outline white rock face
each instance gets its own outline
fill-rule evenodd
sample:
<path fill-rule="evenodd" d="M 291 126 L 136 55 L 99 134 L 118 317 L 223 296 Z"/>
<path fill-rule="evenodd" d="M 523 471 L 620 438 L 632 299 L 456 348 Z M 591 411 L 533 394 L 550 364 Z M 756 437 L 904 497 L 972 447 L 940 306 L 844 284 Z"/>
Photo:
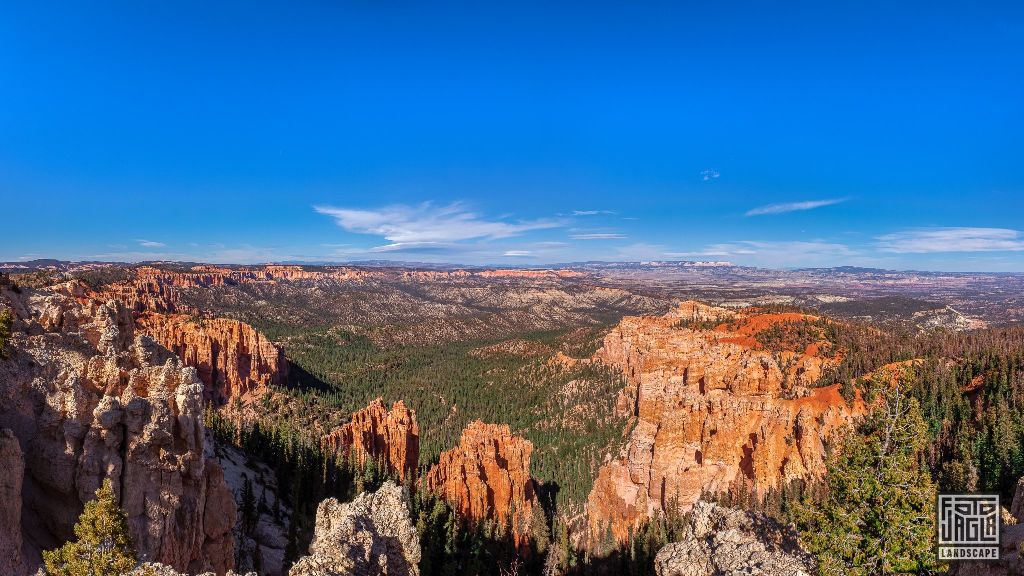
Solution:
<path fill-rule="evenodd" d="M 340 503 L 334 498 L 325 499 L 318 507 L 314 538 L 310 548 L 310 555 L 300 558 L 289 572 L 289 576 L 417 576 L 421 552 L 417 534 L 408 513 L 408 499 L 400 486 L 388 481 L 375 493 L 363 493 L 350 503 Z"/>
<path fill-rule="evenodd" d="M 740 510 L 726 508 L 705 502 L 699 502 L 694 506 L 682 540 L 665 546 L 654 559 L 657 576 L 733 576 L 744 575 L 809 576 L 815 572 L 812 559 L 800 549 L 792 532 L 769 518 Z"/>
<path fill-rule="evenodd" d="M 202 412 L 202 386 L 194 369 L 183 366 L 175 356 L 149 338 L 136 333 L 130 311 L 116 301 L 101 301 L 80 282 L 70 282 L 43 289 L 17 291 L 0 286 L 0 305 L 11 309 L 15 317 L 13 335 L 0 360 L 0 428 L 8 429 L 3 457 L 9 470 L 25 471 L 0 482 L 4 495 L 0 513 L 12 519 L 0 525 L 0 573 L 18 575 L 34 570 L 40 563 L 39 551 L 53 548 L 72 537 L 72 526 L 103 480 L 109 478 L 128 519 L 129 529 L 140 557 L 192 572 L 212 571 L 222 575 L 233 566 L 234 501 L 218 466 L 204 459 Z M 9 549 L 20 540 L 25 556 L 18 559 Z M 13 521 L 17 507 L 24 524 Z M 22 458 L 15 458 L 19 445 Z"/>

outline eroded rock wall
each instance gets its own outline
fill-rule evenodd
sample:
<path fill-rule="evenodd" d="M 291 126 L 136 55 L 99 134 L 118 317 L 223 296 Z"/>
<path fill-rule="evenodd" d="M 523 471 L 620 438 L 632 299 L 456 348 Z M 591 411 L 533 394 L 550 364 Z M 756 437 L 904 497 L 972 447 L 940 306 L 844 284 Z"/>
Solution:
<path fill-rule="evenodd" d="M 203 456 L 202 385 L 195 372 L 152 339 L 136 332 L 130 311 L 118 301 L 100 301 L 82 283 L 70 282 L 42 290 L 2 291 L 0 301 L 15 312 L 14 334 L 0 365 L 0 428 L 10 428 L 24 455 L 24 479 L 21 487 L 22 533 L 30 557 L 24 558 L 27 569 L 39 565 L 39 553 L 72 537 L 72 528 L 83 507 L 106 477 L 111 479 L 127 518 L 139 556 L 184 570 L 225 572 L 233 563 L 233 543 L 229 528 L 234 522 L 234 502 L 221 479 Z"/>
<path fill-rule="evenodd" d="M 321 441 L 324 447 L 340 456 L 353 459 L 361 465 L 369 459 L 382 463 L 389 471 L 403 482 L 407 479 L 414 480 L 419 459 L 419 429 L 414 411 L 407 408 L 402 401 L 396 401 L 389 411 L 381 398 L 377 398 L 365 408 L 353 413 L 350 421 L 322 437 Z"/>
<path fill-rule="evenodd" d="M 809 388 L 833 360 L 821 354 L 819 344 L 809 345 L 806 350 L 767 350 L 758 345 L 751 327 L 803 320 L 782 315 L 747 315 L 688 302 L 663 317 L 626 317 L 606 337 L 594 359 L 620 368 L 628 381 L 617 406 L 631 418 L 631 430 L 619 454 L 602 466 L 587 503 L 592 533 L 601 534 L 610 527 L 619 540 L 626 540 L 629 529 L 670 508 L 688 509 L 705 493 L 725 492 L 742 483 L 759 494 L 793 480 L 820 477 L 825 471 L 825 444 L 829 436 L 849 423 L 854 410 L 842 399 L 837 387 Z M 723 322 L 719 326 L 694 329 L 685 327 L 692 322 Z"/>
<path fill-rule="evenodd" d="M 139 329 L 176 354 L 188 366 L 194 367 L 205 387 L 204 398 L 218 406 L 229 404 L 237 400 L 247 403 L 257 399 L 268 393 L 272 386 L 283 386 L 287 380 L 289 365 L 284 352 L 262 334 L 244 322 L 230 319 L 198 319 L 187 315 L 146 313 L 138 316 L 136 320 Z"/>
<path fill-rule="evenodd" d="M 429 470 L 424 479 L 425 486 L 451 503 L 463 518 L 479 521 L 488 520 L 508 526 L 513 537 L 520 544 L 527 542 L 533 507 L 538 505 L 534 481 L 530 474 L 530 458 L 533 448 L 532 442 L 512 434 L 508 425 L 486 424 L 478 420 L 469 424 L 463 432 L 458 446 L 441 454 L 439 462 Z"/>

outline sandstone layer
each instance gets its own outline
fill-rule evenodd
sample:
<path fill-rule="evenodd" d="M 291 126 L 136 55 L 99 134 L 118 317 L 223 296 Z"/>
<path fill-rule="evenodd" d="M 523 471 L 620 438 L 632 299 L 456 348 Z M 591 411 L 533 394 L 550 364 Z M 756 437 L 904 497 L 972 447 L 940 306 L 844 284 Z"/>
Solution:
<path fill-rule="evenodd" d="M 486 424 L 478 420 L 469 424 L 463 432 L 458 446 L 441 454 L 438 463 L 430 469 L 425 478 L 425 485 L 427 489 L 441 496 L 454 506 L 462 518 L 477 521 L 487 520 L 510 528 L 509 532 L 518 544 L 525 544 L 528 539 L 533 507 L 538 505 L 534 481 L 530 475 L 530 458 L 533 448 L 532 442 L 512 434 L 508 425 Z"/>
<path fill-rule="evenodd" d="M 594 359 L 621 369 L 627 381 L 617 407 L 631 418 L 630 432 L 619 454 L 601 467 L 587 504 L 592 533 L 601 534 L 610 527 L 618 539 L 625 540 L 631 528 L 672 507 L 685 510 L 697 502 L 703 492 L 716 493 L 742 487 L 761 495 L 792 480 L 817 478 L 825 473 L 825 445 L 832 432 L 849 424 L 854 410 L 842 399 L 837 387 L 809 388 L 834 359 L 824 355 L 827 342 L 812 342 L 801 350 L 766 350 L 756 338 L 760 331 L 789 323 L 818 321 L 810 316 L 736 312 L 687 301 L 663 317 L 626 317 L 605 338 Z"/>
<path fill-rule="evenodd" d="M 739 510 L 725 508 L 705 502 L 698 502 L 693 508 L 678 541 L 667 545 L 655 556 L 655 568 L 658 576 L 715 576 L 753 574 L 763 574 L 775 576 L 809 576 L 815 573 L 814 560 L 798 546 L 795 533 L 767 517 Z"/>
<path fill-rule="evenodd" d="M 0 302 L 15 312 L 14 332 L 5 358 L 0 359 L 0 428 L 10 428 L 24 455 L 24 473 L 20 494 L 24 564 L 30 570 L 39 564 L 39 550 L 53 547 L 72 537 L 72 525 L 105 478 L 110 478 L 125 512 L 137 551 L 144 560 L 157 561 L 181 570 L 226 572 L 233 564 L 234 501 L 217 471 L 204 457 L 201 384 L 194 369 L 183 366 L 179 359 L 149 337 L 136 333 L 131 312 L 118 301 L 97 301 L 83 284 L 71 282 L 40 290 L 2 291 Z M 16 488 L 5 481 L 3 491 Z M 0 541 L 10 542 L 11 535 L 3 535 Z M 0 533 L 12 528 L 5 522 Z"/>
<path fill-rule="evenodd" d="M 407 478 L 414 481 L 419 457 L 419 429 L 416 419 L 415 411 L 408 409 L 402 401 L 395 402 L 389 412 L 381 397 L 377 398 L 365 408 L 353 413 L 350 421 L 322 437 L 321 443 L 326 449 L 342 458 L 347 458 L 363 466 L 368 458 L 380 464 L 404 483 Z"/>
<path fill-rule="evenodd" d="M 262 334 L 244 322 L 230 319 L 196 319 L 187 315 L 144 313 L 136 318 L 138 328 L 178 356 L 188 366 L 194 367 L 205 387 L 204 399 L 219 406 L 238 401 L 249 403 L 267 394 L 273 386 L 283 386 L 287 380 L 289 365 L 284 352 Z"/>
<path fill-rule="evenodd" d="M 310 554 L 299 559 L 289 571 L 289 576 L 418 576 L 421 553 L 417 532 L 409 516 L 408 499 L 402 488 L 392 482 L 386 482 L 376 493 L 360 493 L 351 503 L 341 503 L 333 498 L 325 499 L 318 507 L 313 541 L 310 546 Z"/>

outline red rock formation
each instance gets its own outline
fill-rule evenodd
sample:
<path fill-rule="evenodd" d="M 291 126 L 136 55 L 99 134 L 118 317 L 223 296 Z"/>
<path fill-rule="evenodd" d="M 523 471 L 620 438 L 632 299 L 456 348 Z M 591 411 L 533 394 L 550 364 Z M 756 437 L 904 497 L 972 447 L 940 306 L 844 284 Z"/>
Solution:
<path fill-rule="evenodd" d="M 104 297 L 114 299 L 123 303 L 130 309 L 136 312 L 150 311 L 164 313 L 176 312 L 182 309 L 172 284 L 162 282 L 159 277 L 144 271 L 153 269 L 142 268 L 137 274 L 136 278 L 131 281 L 113 284 L 104 287 L 103 292 Z"/>
<path fill-rule="evenodd" d="M 24 479 L 20 495 L 27 568 L 38 566 L 40 549 L 49 548 L 71 537 L 74 522 L 105 478 L 110 478 L 128 519 L 130 531 L 140 557 L 194 572 L 213 570 L 221 575 L 233 565 L 233 539 L 229 528 L 234 522 L 234 502 L 222 479 L 204 458 L 204 431 L 202 421 L 202 386 L 194 369 L 185 367 L 167 350 L 136 334 L 131 312 L 118 302 L 92 299 L 83 284 L 69 283 L 42 290 L 0 291 L 0 302 L 11 307 L 17 319 L 6 357 L 0 360 L 0 427 L 9 428 L 24 448 Z"/>
<path fill-rule="evenodd" d="M 136 312 L 158 312 L 163 313 L 182 312 L 197 312 L 182 304 L 177 292 L 182 289 L 206 288 L 225 285 L 281 281 L 318 280 L 348 281 L 362 279 L 370 273 L 350 268 L 330 268 L 314 270 L 306 270 L 298 266 L 268 266 L 249 268 L 228 268 L 204 265 L 196 265 L 186 271 L 168 270 L 146 266 L 138 268 L 132 280 L 109 285 L 103 288 L 104 297 L 117 299 Z"/>
<path fill-rule="evenodd" d="M 763 350 L 746 328 L 804 319 L 734 312 L 686 302 L 664 317 L 626 317 L 606 337 L 594 359 L 621 368 L 628 381 L 617 406 L 631 417 L 632 430 L 620 454 L 602 467 L 588 500 L 590 526 L 598 535 L 610 525 L 618 538 L 625 539 L 630 528 L 673 505 L 687 510 L 705 491 L 722 493 L 741 482 L 761 494 L 791 480 L 819 477 L 825 472 L 825 441 L 833 431 L 848 424 L 853 410 L 838 393 L 838 387 L 808 388 L 819 377 L 824 366 L 836 361 L 809 352 Z M 710 330 L 693 330 L 680 327 L 680 320 L 730 322 Z"/>
<path fill-rule="evenodd" d="M 228 404 L 236 399 L 249 402 L 266 394 L 272 386 L 283 386 L 287 380 L 288 364 L 283 351 L 248 324 L 232 319 L 195 319 L 189 316 L 146 313 L 136 318 L 139 329 L 176 354 L 186 365 L 195 367 L 205 387 L 204 398 L 218 405 Z"/>
<path fill-rule="evenodd" d="M 351 421 L 323 436 L 321 441 L 323 446 L 330 451 L 349 458 L 354 458 L 362 465 L 370 458 L 383 464 L 393 474 L 397 475 L 403 482 L 408 478 L 414 480 L 419 456 L 419 430 L 414 411 L 407 408 L 402 401 L 396 401 L 389 412 L 381 398 L 377 398 L 367 407 L 352 414 Z"/>
<path fill-rule="evenodd" d="M 464 518 L 480 521 L 489 520 L 511 527 L 512 537 L 521 545 L 527 543 L 533 507 L 538 505 L 534 483 L 529 470 L 532 443 L 511 433 L 508 425 L 485 424 L 478 420 L 469 424 L 462 434 L 458 447 L 442 453 L 438 463 L 430 469 L 424 480 L 426 488 L 448 500 Z"/>

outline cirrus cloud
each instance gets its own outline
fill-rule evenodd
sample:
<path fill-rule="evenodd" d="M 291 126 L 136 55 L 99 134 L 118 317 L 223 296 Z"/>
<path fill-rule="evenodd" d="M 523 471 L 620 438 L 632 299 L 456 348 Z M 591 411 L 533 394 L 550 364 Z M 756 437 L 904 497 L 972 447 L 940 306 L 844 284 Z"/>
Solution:
<path fill-rule="evenodd" d="M 838 204 L 846 201 L 846 198 L 836 198 L 834 199 L 827 199 L 771 204 L 765 205 L 748 210 L 745 214 L 747 216 L 780 214 L 797 211 L 804 211 L 827 206 Z"/>
<path fill-rule="evenodd" d="M 628 237 L 624 234 L 618 233 L 585 233 L 581 234 L 574 234 L 570 236 L 571 239 L 578 240 L 602 240 L 623 239 Z"/>
<path fill-rule="evenodd" d="M 883 252 L 900 253 L 982 252 L 1001 251 L 1024 251 L 1024 234 L 1017 230 L 1001 228 L 975 227 L 943 227 L 910 229 L 876 237 L 878 249 Z"/>
<path fill-rule="evenodd" d="M 442 246 L 469 240 L 492 240 L 514 237 L 528 232 L 563 226 L 563 221 L 548 219 L 509 221 L 504 219 L 488 219 L 472 211 L 459 202 L 437 207 L 428 201 L 417 205 L 396 204 L 372 209 L 345 208 L 323 205 L 313 206 L 316 212 L 334 218 L 336 224 L 348 232 L 379 236 L 389 241 L 387 245 L 379 247 L 379 251 L 391 251 L 404 248 L 422 248 Z"/>

